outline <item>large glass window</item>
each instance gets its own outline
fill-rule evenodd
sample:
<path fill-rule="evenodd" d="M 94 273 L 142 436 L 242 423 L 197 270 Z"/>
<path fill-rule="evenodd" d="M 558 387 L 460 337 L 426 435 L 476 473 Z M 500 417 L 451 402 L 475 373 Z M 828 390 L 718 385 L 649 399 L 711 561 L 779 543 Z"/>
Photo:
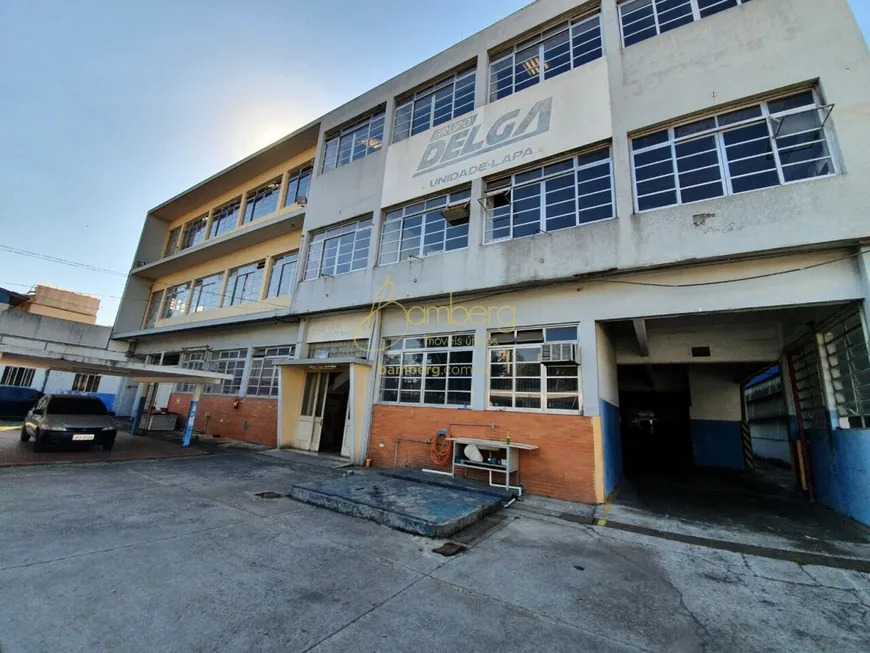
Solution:
<path fill-rule="evenodd" d="M 489 360 L 489 406 L 493 408 L 509 408 L 533 410 L 559 410 L 578 411 L 581 405 L 579 380 L 580 366 L 563 356 L 558 361 L 542 363 L 544 348 L 554 343 L 564 343 L 570 346 L 577 341 L 577 330 L 576 326 L 516 330 L 506 333 L 498 331 L 490 333 Z"/>
<path fill-rule="evenodd" d="M 313 168 L 310 164 L 290 172 L 288 178 L 288 187 L 284 205 L 285 207 L 307 201 L 313 172 Z"/>
<path fill-rule="evenodd" d="M 322 170 L 324 172 L 343 166 L 380 150 L 382 146 L 384 130 L 385 111 L 380 111 L 357 122 L 328 137 L 326 141 Z"/>
<path fill-rule="evenodd" d="M 472 67 L 443 79 L 415 93 L 411 97 L 401 100 L 397 105 L 394 125 L 393 142 L 398 142 L 474 110 L 476 68 Z"/>
<path fill-rule="evenodd" d="M 260 300 L 265 266 L 265 260 L 263 260 L 230 270 L 228 277 L 225 295 L 225 305 L 236 305 Z"/>
<path fill-rule="evenodd" d="M 207 214 L 185 224 L 183 230 L 180 248 L 182 250 L 192 247 L 204 241 L 206 234 L 206 228 L 208 220 Z"/>
<path fill-rule="evenodd" d="M 245 213 L 243 223 L 246 224 L 277 211 L 281 182 L 281 178 L 279 177 L 247 193 L 245 208 Z"/>
<path fill-rule="evenodd" d="M 619 5 L 620 21 L 624 46 L 629 46 L 657 35 L 746 2 L 750 0 L 629 0 Z"/>
<path fill-rule="evenodd" d="M 237 226 L 241 202 L 241 198 L 237 198 L 213 210 L 209 237 L 212 238 L 219 236 L 232 230 Z"/>
<path fill-rule="evenodd" d="M 199 370 L 204 370 L 208 357 L 208 352 L 205 350 L 192 351 L 184 352 L 181 357 L 180 367 L 184 369 Z M 194 387 L 193 383 L 178 383 L 175 387 L 176 392 L 192 392 Z"/>
<path fill-rule="evenodd" d="M 153 328 L 157 321 L 164 295 L 164 290 L 160 290 L 152 293 L 149 301 L 144 320 L 143 327 L 145 329 Z"/>
<path fill-rule="evenodd" d="M 8 385 L 22 387 L 28 387 L 32 385 L 34 379 L 35 371 L 33 368 L 10 366 L 6 366 L 0 378 L 0 385 Z"/>
<path fill-rule="evenodd" d="M 274 258 L 270 275 L 267 297 L 268 298 L 291 294 L 292 285 L 295 277 L 297 266 L 298 252 L 294 251 Z"/>
<path fill-rule="evenodd" d="M 821 105 L 814 91 L 809 90 L 784 98 L 765 102 L 674 127 L 633 139 L 632 143 L 636 209 L 642 211 L 697 201 L 836 174 L 836 166 L 830 149 L 827 122 L 831 109 Z"/>
<path fill-rule="evenodd" d="M 173 255 L 179 251 L 179 239 L 181 231 L 181 227 L 176 227 L 169 232 L 164 252 L 164 257 L 168 257 Z"/>
<path fill-rule="evenodd" d="M 468 247 L 469 217 L 453 218 L 449 222 L 443 215 L 449 204 L 455 208 L 460 205 L 467 204 L 470 199 L 470 190 L 463 190 L 446 195 L 419 202 L 388 212 L 385 217 L 379 255 L 379 264 L 393 263 L 398 261 Z"/>
<path fill-rule="evenodd" d="M 286 346 L 255 348 L 253 351 L 252 366 L 246 394 L 254 396 L 278 396 L 280 368 L 277 364 L 278 361 L 293 357 L 295 346 Z"/>
<path fill-rule="evenodd" d="M 436 335 L 407 337 L 398 339 L 385 339 L 385 348 L 381 358 L 379 401 L 390 403 L 466 406 L 471 405 L 474 334 L 442 334 Z"/>
<path fill-rule="evenodd" d="M 231 374 L 234 378 L 223 381 L 219 384 L 206 384 L 203 389 L 204 394 L 214 394 L 237 395 L 240 391 L 247 355 L 247 349 L 234 349 L 213 351 L 210 357 L 210 366 L 215 372 L 223 374 Z"/>
<path fill-rule="evenodd" d="M 309 247 L 304 279 L 308 280 L 323 276 L 333 276 L 360 269 L 364 269 L 367 265 L 371 235 L 372 219 L 368 218 L 323 230 L 312 235 L 311 243 Z"/>
<path fill-rule="evenodd" d="M 601 57 L 603 52 L 600 15 L 569 21 L 536 35 L 493 57 L 490 67 L 490 102 L 494 101 L 585 64 Z"/>
<path fill-rule="evenodd" d="M 184 315 L 187 311 L 190 287 L 190 283 L 185 283 L 167 289 L 164 303 L 161 315 L 161 319 L 166 319 L 182 315 Z"/>
<path fill-rule="evenodd" d="M 219 273 L 198 279 L 194 282 L 190 305 L 190 312 L 202 312 L 220 307 L 221 291 L 224 277 L 224 273 Z"/>
<path fill-rule="evenodd" d="M 841 428 L 870 428 L 870 360 L 866 336 L 860 313 L 856 310 L 849 315 L 826 328 L 822 333 L 822 337 L 833 393 L 835 407 Z"/>
<path fill-rule="evenodd" d="M 537 233 L 554 231 L 615 217 L 610 149 L 607 148 L 488 182 L 486 186 L 487 200 L 487 212 L 485 242 L 529 236 Z"/>

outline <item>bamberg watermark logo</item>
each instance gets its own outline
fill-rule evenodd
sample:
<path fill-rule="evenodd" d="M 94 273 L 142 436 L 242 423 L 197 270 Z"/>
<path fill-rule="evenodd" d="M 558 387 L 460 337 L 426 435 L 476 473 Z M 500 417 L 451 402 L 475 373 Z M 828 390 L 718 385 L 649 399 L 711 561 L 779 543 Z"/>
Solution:
<path fill-rule="evenodd" d="M 512 305 L 454 304 L 452 292 L 446 304 L 436 305 L 406 305 L 394 298 L 396 293 L 396 287 L 388 275 L 379 290 L 367 316 L 360 322 L 354 334 L 354 341 L 356 348 L 362 351 L 381 351 L 385 349 L 376 343 L 368 343 L 376 314 L 389 307 L 401 310 L 404 316 L 402 334 L 389 336 L 392 341 L 400 339 L 406 335 L 409 326 L 417 327 L 426 326 L 448 326 L 463 330 L 467 330 L 485 326 L 491 329 L 505 332 L 513 330 L 516 326 L 516 307 Z M 445 341 L 450 337 L 445 335 Z"/>

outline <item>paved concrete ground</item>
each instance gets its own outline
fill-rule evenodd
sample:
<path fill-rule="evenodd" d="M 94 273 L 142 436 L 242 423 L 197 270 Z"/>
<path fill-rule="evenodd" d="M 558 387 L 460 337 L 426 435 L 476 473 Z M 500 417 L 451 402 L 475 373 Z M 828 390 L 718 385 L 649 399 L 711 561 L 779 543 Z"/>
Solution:
<path fill-rule="evenodd" d="M 677 477 L 645 476 L 624 480 L 611 506 L 597 510 L 599 518 L 605 511 L 607 521 L 679 534 L 765 547 L 802 554 L 817 554 L 870 561 L 870 529 L 819 504 L 811 504 L 793 488 L 789 470 L 762 469 L 756 474 L 700 470 Z"/>
<path fill-rule="evenodd" d="M 86 444 L 64 445 L 57 445 L 44 452 L 37 453 L 33 451 L 33 439 L 26 443 L 20 441 L 20 424 L 0 426 L 0 467 L 5 466 L 36 465 L 66 462 L 76 462 L 126 460 L 194 456 L 200 455 L 204 452 L 191 448 L 182 449 L 178 444 L 145 437 L 133 437 L 125 432 L 118 432 L 114 448 L 109 452 L 104 452 L 100 446 Z"/>
<path fill-rule="evenodd" d="M 410 651 L 685 652 L 867 652 L 870 648 L 870 576 L 855 572 L 769 560 L 516 512 L 466 553 L 447 559 L 430 552 L 438 543 L 283 498 L 259 499 L 255 491 L 288 492 L 293 483 L 341 475 L 334 462 L 284 453 L 231 453 L 176 460 L 0 469 L 0 649 L 5 653 L 183 652 Z"/>

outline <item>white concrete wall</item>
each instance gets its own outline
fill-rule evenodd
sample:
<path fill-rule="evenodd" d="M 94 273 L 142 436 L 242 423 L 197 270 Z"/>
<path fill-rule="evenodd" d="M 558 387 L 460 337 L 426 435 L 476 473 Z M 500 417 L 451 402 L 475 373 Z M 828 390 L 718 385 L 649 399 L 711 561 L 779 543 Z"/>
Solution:
<path fill-rule="evenodd" d="M 690 415 L 693 420 L 708 420 L 741 421 L 741 396 L 739 390 L 739 384 L 735 379 L 731 378 L 721 366 L 698 364 L 688 366 L 689 386 L 691 398 L 691 404 Z"/>

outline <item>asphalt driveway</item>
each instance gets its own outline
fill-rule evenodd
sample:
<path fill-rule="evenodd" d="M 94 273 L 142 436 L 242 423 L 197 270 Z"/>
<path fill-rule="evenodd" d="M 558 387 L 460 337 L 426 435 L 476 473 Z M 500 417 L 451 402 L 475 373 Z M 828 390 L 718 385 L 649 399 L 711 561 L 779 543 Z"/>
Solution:
<path fill-rule="evenodd" d="M 342 474 L 328 460 L 283 453 L 232 453 L 173 460 L 0 468 L 0 649 L 5 653 L 74 652 L 311 651 L 463 651 L 596 652 L 622 651 L 863 652 L 870 650 L 870 576 L 858 572 L 765 559 L 508 510 L 508 520 L 465 553 L 446 559 L 430 551 L 437 543 L 282 498 L 259 499 L 257 491 L 288 492 L 292 483 Z"/>

